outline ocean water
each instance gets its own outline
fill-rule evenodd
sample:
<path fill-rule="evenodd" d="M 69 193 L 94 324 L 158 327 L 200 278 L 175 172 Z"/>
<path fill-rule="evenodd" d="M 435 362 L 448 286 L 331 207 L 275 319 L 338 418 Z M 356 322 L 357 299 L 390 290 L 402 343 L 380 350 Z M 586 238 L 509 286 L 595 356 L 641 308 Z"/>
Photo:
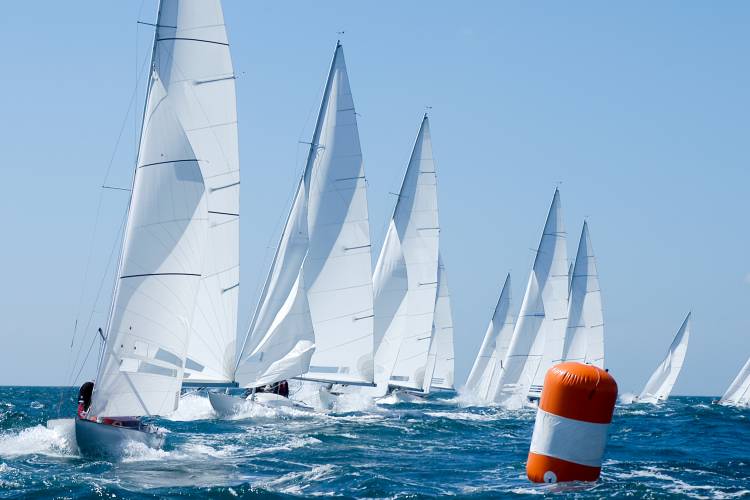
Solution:
<path fill-rule="evenodd" d="M 464 498 L 520 497 L 542 495 L 581 498 L 750 498 L 750 411 L 711 405 L 708 398 L 677 397 L 660 406 L 620 403 L 616 409 L 601 480 L 592 484 L 534 485 L 526 481 L 524 468 L 534 419 L 534 410 L 510 412 L 495 408 L 466 406 L 457 398 L 434 396 L 422 403 L 391 402 L 379 405 L 357 398 L 343 402 L 339 412 L 309 413 L 298 411 L 251 411 L 232 420 L 217 420 L 206 398 L 196 395 L 187 396 L 176 413 L 156 422 L 170 431 L 164 451 L 133 447 L 119 462 L 82 459 L 69 444 L 68 435 L 45 428 L 47 419 L 74 415 L 76 389 L 4 387 L 0 390 L 0 498 L 205 498 L 338 496 L 348 498 L 428 498 L 452 495 Z"/>

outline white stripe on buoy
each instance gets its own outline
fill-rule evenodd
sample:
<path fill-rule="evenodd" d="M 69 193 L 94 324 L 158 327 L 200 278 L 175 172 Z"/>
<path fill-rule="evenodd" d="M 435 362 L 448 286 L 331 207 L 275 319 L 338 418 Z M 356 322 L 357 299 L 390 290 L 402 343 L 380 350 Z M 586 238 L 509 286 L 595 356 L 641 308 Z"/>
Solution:
<path fill-rule="evenodd" d="M 570 419 L 549 413 L 539 408 L 537 412 L 535 424 L 530 447 L 530 452 L 555 458 L 591 467 L 600 467 L 607 440 L 609 424 L 592 423 Z"/>

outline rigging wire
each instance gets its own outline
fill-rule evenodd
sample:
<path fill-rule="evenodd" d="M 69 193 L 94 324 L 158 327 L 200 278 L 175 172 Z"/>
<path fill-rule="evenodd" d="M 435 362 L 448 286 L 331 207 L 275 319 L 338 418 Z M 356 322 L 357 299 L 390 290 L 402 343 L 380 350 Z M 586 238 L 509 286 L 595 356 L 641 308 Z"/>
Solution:
<path fill-rule="evenodd" d="M 136 83 L 129 99 L 128 105 L 120 127 L 114 147 L 106 168 L 98 199 L 94 220 L 94 225 L 89 246 L 74 325 L 74 329 L 71 338 L 67 365 L 72 367 L 66 379 L 69 383 L 75 383 L 86 364 L 87 359 L 98 336 L 94 336 L 91 344 L 82 361 L 80 357 L 85 345 L 82 338 L 72 366 L 70 362 L 73 357 L 73 352 L 78 336 L 80 317 L 82 312 L 84 299 L 91 271 L 94 245 L 100 227 L 102 207 L 104 198 L 104 193 L 107 188 L 108 180 L 114 164 L 131 112 L 134 108 L 134 104 L 138 95 L 138 83 L 149 59 L 146 55 L 140 69 L 136 68 Z M 87 331 L 92 321 L 96 306 L 101 296 L 104 280 L 106 279 L 114 250 L 110 255 L 92 307 L 86 327 L 83 332 Z M 70 378 L 75 371 L 80 359 L 81 364 L 74 379 Z M 124 224 L 124 220 L 114 244 L 115 249 Z M 60 407 L 64 397 L 61 393 Z M 136 48 L 138 33 L 136 30 Z M 141 9 L 145 1 L 141 2 Z"/>

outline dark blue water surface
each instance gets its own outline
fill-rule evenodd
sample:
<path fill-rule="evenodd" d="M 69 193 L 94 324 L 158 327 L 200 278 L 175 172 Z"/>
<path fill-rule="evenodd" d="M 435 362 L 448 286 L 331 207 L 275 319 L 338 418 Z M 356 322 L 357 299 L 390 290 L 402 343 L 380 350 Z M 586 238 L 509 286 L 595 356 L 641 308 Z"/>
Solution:
<path fill-rule="evenodd" d="M 495 408 L 463 406 L 454 398 L 435 396 L 423 403 L 397 403 L 378 405 L 354 400 L 346 412 L 322 413 L 255 411 L 231 420 L 217 420 L 206 398 L 194 394 L 184 399 L 177 413 L 157 423 L 170 431 L 164 451 L 133 448 L 120 462 L 94 461 L 81 458 L 69 443 L 67 434 L 46 429 L 47 419 L 73 415 L 75 389 L 0 387 L 0 498 L 207 498 L 332 496 L 378 498 L 455 496 L 477 498 L 511 497 L 544 494 L 585 498 L 625 497 L 638 498 L 750 498 L 750 411 L 711 405 L 708 398 L 677 397 L 658 407 L 639 404 L 617 405 L 601 480 L 593 484 L 536 486 L 526 481 L 524 468 L 534 419 L 534 410 L 510 412 Z"/>

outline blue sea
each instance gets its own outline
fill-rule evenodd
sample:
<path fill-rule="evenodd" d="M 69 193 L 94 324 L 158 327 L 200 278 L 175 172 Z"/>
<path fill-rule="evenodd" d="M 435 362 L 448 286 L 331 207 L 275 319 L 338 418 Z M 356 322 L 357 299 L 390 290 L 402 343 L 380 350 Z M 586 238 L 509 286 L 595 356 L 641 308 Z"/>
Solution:
<path fill-rule="evenodd" d="M 457 396 L 433 396 L 419 404 L 392 400 L 386 405 L 357 400 L 332 413 L 307 413 L 296 410 L 251 412 L 231 420 L 217 420 L 206 398 L 196 394 L 185 396 L 177 413 L 156 422 L 170 431 L 164 451 L 134 447 L 118 462 L 88 460 L 79 456 L 63 433 L 45 428 L 47 419 L 74 415 L 76 388 L 1 387 L 0 392 L 0 497 L 5 498 L 284 498 L 331 496 L 350 498 L 425 498 L 455 496 L 462 498 L 490 498 L 550 495 L 579 498 L 750 498 L 750 411 L 712 405 L 710 398 L 676 397 L 661 405 L 617 404 L 601 479 L 594 484 L 534 485 L 525 479 L 525 463 L 534 419 L 534 410 L 513 411 L 465 405 Z"/>

